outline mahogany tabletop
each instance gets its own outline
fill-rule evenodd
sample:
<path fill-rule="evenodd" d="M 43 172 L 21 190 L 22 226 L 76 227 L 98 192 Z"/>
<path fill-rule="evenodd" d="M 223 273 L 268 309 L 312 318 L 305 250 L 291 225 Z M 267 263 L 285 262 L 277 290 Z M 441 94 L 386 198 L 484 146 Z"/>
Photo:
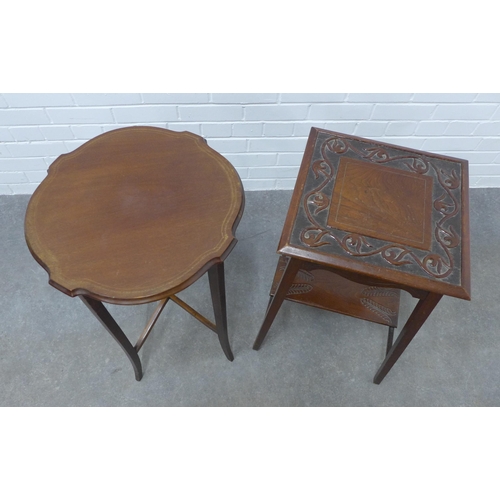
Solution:
<path fill-rule="evenodd" d="M 49 168 L 48 175 L 36 190 L 29 203 L 25 221 L 25 233 L 28 246 L 33 256 L 49 272 L 49 283 L 70 296 L 83 295 L 114 304 L 137 304 L 162 299 L 183 289 L 195 281 L 215 263 L 223 260 L 236 243 L 234 234 L 243 212 L 244 194 L 239 175 L 227 160 L 208 146 L 203 138 L 188 132 L 175 132 L 153 127 L 128 127 L 105 133 L 89 141 L 71 153 L 59 156 Z"/>
<path fill-rule="evenodd" d="M 313 128 L 308 141 L 278 250 L 281 254 L 323 264 L 332 267 L 348 276 L 360 275 L 404 287 L 470 300 L 470 270 L 468 204 L 468 163 L 464 160 L 415 150 L 339 133 Z"/>

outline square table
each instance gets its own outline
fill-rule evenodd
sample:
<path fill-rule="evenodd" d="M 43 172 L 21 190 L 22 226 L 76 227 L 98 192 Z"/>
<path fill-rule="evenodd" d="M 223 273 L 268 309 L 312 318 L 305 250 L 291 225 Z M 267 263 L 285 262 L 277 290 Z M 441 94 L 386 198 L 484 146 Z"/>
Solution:
<path fill-rule="evenodd" d="M 254 349 L 259 349 L 283 301 L 291 300 L 386 325 L 389 329 L 386 356 L 374 379 L 377 384 L 381 382 L 444 295 L 470 300 L 470 256 L 468 204 L 468 161 L 407 148 L 312 127 L 278 248 L 280 257 L 270 293 L 271 297 L 263 323 L 254 344 Z M 399 315 L 399 290 L 405 290 L 419 300 L 395 342 L 392 337 Z"/>

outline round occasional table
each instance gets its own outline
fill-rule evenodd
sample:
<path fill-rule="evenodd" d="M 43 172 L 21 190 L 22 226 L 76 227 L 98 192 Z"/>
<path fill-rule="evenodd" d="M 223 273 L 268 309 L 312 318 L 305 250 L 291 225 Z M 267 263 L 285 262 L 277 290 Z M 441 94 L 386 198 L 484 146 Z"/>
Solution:
<path fill-rule="evenodd" d="M 224 268 L 224 260 L 236 244 L 235 231 L 243 213 L 244 193 L 238 174 L 227 160 L 208 146 L 203 138 L 188 132 L 175 132 L 153 127 L 128 127 L 105 133 L 89 141 L 71 153 L 59 156 L 48 169 L 48 175 L 36 190 L 28 205 L 25 221 L 25 234 L 28 247 L 34 258 L 49 273 L 49 284 L 68 295 L 80 298 L 121 346 L 131 361 L 137 381 L 142 378 L 142 368 L 138 353 L 167 302 L 171 299 L 216 333 L 226 357 L 233 360 L 227 332 Z M 134 347 L 102 303 L 134 305 L 160 301 Z M 215 325 L 175 295 L 199 279 L 207 270 L 213 304 Z"/>

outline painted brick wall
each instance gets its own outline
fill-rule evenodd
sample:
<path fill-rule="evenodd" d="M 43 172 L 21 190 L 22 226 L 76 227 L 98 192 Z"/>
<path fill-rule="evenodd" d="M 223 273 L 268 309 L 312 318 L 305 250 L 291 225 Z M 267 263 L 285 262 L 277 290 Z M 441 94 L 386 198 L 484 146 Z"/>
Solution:
<path fill-rule="evenodd" d="M 471 187 L 500 187 L 500 94 L 213 94 L 132 94 L 0 94 L 0 194 L 30 194 L 44 178 L 48 167 L 58 155 L 69 152 L 100 133 L 119 127 L 135 125 L 152 125 L 178 131 L 187 130 L 206 137 L 210 146 L 225 156 L 237 169 L 247 190 L 288 189 L 293 188 L 310 128 L 314 126 L 470 160 Z"/>

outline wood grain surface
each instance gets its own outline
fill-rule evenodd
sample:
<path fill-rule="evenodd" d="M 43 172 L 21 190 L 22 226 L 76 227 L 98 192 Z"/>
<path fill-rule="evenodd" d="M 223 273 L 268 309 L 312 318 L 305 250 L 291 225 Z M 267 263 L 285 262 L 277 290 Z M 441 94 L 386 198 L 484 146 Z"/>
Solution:
<path fill-rule="evenodd" d="M 34 193 L 28 206 L 25 222 L 26 241 L 33 256 L 49 273 L 51 285 L 72 296 L 85 294 L 102 301 L 119 304 L 137 304 L 158 300 L 181 290 L 196 280 L 215 263 L 223 260 L 236 243 L 234 233 L 243 212 L 244 193 L 238 174 L 229 162 L 206 144 L 204 139 L 188 132 L 175 132 L 153 127 L 130 127 L 112 131 L 96 137 L 69 154 L 60 156 L 49 168 L 48 175 Z"/>
<path fill-rule="evenodd" d="M 469 184 L 468 161 L 461 159 L 425 152 L 312 127 L 277 251 L 284 255 L 322 264 L 340 270 L 354 273 L 361 277 L 392 282 L 396 288 L 408 287 L 424 291 L 470 300 L 470 250 L 468 194 Z"/>

